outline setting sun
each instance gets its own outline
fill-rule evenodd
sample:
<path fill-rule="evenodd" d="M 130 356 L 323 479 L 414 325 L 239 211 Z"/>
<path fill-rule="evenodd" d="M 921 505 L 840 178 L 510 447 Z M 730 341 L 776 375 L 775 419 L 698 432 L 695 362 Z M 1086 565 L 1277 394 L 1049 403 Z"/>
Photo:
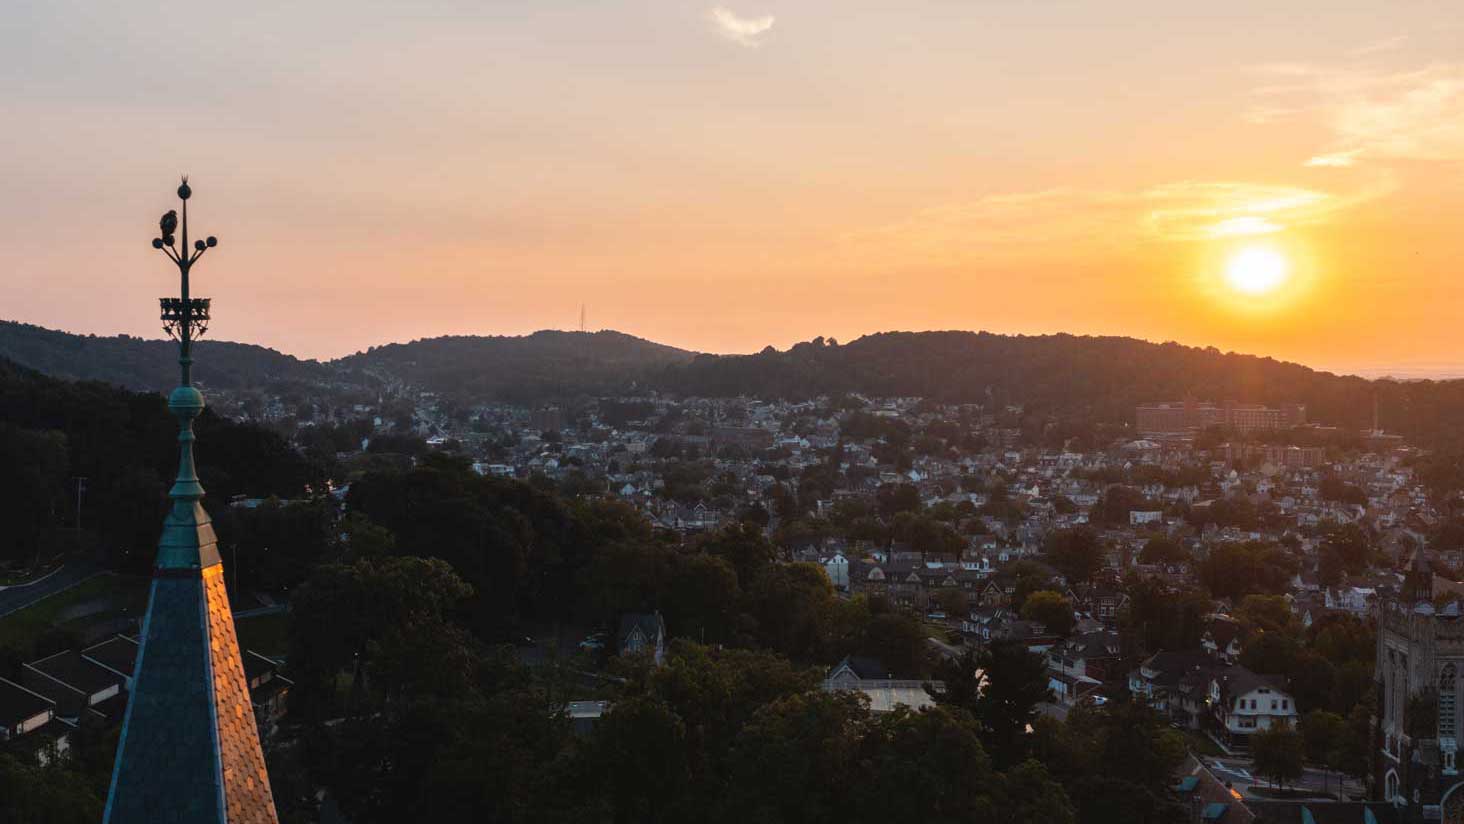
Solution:
<path fill-rule="evenodd" d="M 1231 288 L 1239 292 L 1250 295 L 1261 295 L 1269 293 L 1282 286 L 1288 277 L 1290 266 L 1284 255 L 1272 249 L 1261 247 L 1249 247 L 1234 253 L 1226 264 L 1225 277 Z"/>

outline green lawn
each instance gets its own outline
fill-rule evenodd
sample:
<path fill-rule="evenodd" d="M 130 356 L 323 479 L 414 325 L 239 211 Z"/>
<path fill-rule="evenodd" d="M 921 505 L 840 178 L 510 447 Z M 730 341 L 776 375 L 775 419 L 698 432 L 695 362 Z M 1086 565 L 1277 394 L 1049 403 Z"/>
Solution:
<path fill-rule="evenodd" d="M 1202 732 L 1191 730 L 1184 730 L 1183 732 L 1190 750 L 1197 755 L 1210 756 L 1220 756 L 1224 754 L 1217 744 L 1209 737 Z"/>
<path fill-rule="evenodd" d="M 42 635 L 52 628 L 73 629 L 84 632 L 86 627 L 123 616 L 141 617 L 145 610 L 150 580 L 145 578 L 104 574 L 87 580 L 78 585 L 43 600 L 25 609 L 0 619 L 0 645 L 26 650 Z M 64 620 L 63 613 L 87 610 L 86 615 Z"/>
<path fill-rule="evenodd" d="M 275 658 L 285 657 L 288 652 L 290 616 L 287 612 L 243 618 L 236 618 L 235 625 L 241 651 L 252 650 L 268 657 Z"/>

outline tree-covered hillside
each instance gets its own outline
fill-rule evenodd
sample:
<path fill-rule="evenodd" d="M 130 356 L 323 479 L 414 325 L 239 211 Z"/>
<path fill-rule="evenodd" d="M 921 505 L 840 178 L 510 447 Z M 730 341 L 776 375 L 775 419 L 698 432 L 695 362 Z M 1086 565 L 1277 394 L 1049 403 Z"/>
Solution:
<path fill-rule="evenodd" d="M 332 362 L 339 367 L 388 373 L 425 389 L 470 397 L 525 402 L 584 394 L 616 394 L 629 391 L 648 375 L 666 366 L 691 361 L 694 353 L 612 331 L 589 333 L 544 330 L 522 337 L 449 336 L 381 346 Z"/>
<path fill-rule="evenodd" d="M 1370 427 L 1376 396 L 1382 428 L 1432 443 L 1455 440 L 1464 430 L 1464 381 L 1370 381 L 1352 376 L 1340 376 L 1269 358 L 1121 337 L 1091 337 L 1067 335 L 1014 336 L 967 332 L 896 332 L 870 335 L 841 346 L 819 338 L 780 352 L 770 348 L 749 356 L 699 356 L 684 366 L 669 368 L 656 378 L 658 387 L 681 394 L 720 396 L 753 395 L 798 398 L 846 391 L 886 396 L 922 396 L 950 402 L 1021 404 L 1043 411 L 1087 416 L 1099 422 L 1132 423 L 1136 404 L 1180 399 L 1306 404 L 1311 421 L 1350 428 Z"/>
<path fill-rule="evenodd" d="M 177 343 L 161 339 L 150 340 L 123 335 L 113 336 L 78 335 L 21 323 L 0 321 L 0 357 L 55 377 L 106 382 L 136 390 L 167 392 L 177 383 Z M 298 359 L 271 349 L 255 345 L 204 339 L 196 343 L 194 377 L 202 386 L 229 389 L 264 386 L 283 382 L 303 383 L 320 381 L 329 376 L 330 370 L 318 362 Z"/>
<path fill-rule="evenodd" d="M 165 494 L 177 468 L 177 428 L 161 394 L 132 392 L 97 382 L 72 382 L 53 379 L 0 358 L 0 467 L 0 522 L 5 523 L 9 539 L 0 545 L 0 562 L 28 562 L 40 554 L 74 545 L 78 515 L 84 534 L 83 544 L 96 544 L 113 560 L 135 569 L 148 569 L 165 509 Z M 320 484 L 319 473 L 281 437 L 260 427 L 228 421 L 206 411 L 197 423 L 199 474 L 210 495 L 206 502 L 211 508 L 225 505 L 231 496 L 299 496 L 310 483 Z M 78 514 L 76 490 L 78 478 L 86 479 Z"/>

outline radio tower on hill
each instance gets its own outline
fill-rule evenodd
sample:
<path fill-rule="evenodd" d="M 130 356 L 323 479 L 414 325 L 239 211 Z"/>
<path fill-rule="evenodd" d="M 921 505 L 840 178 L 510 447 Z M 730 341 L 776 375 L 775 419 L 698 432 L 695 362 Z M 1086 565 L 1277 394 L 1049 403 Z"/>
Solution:
<path fill-rule="evenodd" d="M 160 219 L 160 235 L 151 242 L 179 268 L 181 294 L 160 300 L 164 330 L 179 342 L 180 385 L 169 395 L 168 408 L 178 422 L 180 454 L 177 477 L 169 493 L 171 508 L 164 522 L 134 672 L 134 681 L 126 712 L 104 816 L 106 824 L 151 824 L 158 822 L 225 824 L 278 824 L 211 520 L 200 503 L 204 493 L 195 469 L 193 423 L 205 407 L 202 395 L 191 383 L 192 342 L 207 330 L 211 300 L 190 296 L 190 269 L 217 241 L 212 235 L 189 246 L 187 204 L 192 192 L 185 176 L 177 192 L 182 202 L 182 217 L 171 210 Z M 181 230 L 181 245 L 175 242 L 174 230 Z"/>

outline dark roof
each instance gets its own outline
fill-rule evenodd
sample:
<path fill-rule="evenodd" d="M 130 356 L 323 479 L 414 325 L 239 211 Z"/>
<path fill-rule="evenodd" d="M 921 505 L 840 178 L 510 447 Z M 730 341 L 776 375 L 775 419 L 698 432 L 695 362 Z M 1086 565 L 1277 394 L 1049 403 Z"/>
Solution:
<path fill-rule="evenodd" d="M 1194 804 L 1203 821 L 1217 822 L 1217 824 L 1250 824 L 1255 821 L 1255 813 L 1248 807 L 1249 802 L 1235 798 L 1228 787 L 1215 777 L 1212 772 L 1191 754 L 1180 769 L 1180 779 L 1174 790 L 1182 796 L 1186 805 Z M 1203 818 L 1206 810 L 1216 817 Z"/>
<path fill-rule="evenodd" d="M 1063 645 L 1062 654 L 1087 659 L 1094 659 L 1118 656 L 1120 648 L 1120 639 L 1118 633 L 1108 630 L 1095 630 L 1071 638 Z"/>
<path fill-rule="evenodd" d="M 649 641 L 654 642 L 658 634 L 664 634 L 664 623 L 659 613 L 628 613 L 621 616 L 618 637 L 622 647 L 635 628 L 639 628 Z"/>
<path fill-rule="evenodd" d="M 12 728 L 20 722 L 34 717 L 55 706 L 53 701 L 26 688 L 0 677 L 0 726 Z"/>
<path fill-rule="evenodd" d="M 133 675 L 138 646 L 137 640 L 122 635 L 118 635 L 82 650 L 83 656 L 109 669 L 129 677 Z"/>
<path fill-rule="evenodd" d="M 246 679 L 250 684 L 258 677 L 268 673 L 277 673 L 279 666 L 277 662 L 256 652 L 248 651 L 242 657 L 242 661 Z"/>
<path fill-rule="evenodd" d="M 136 678 L 119 746 L 107 811 L 109 822 L 177 821 L 243 824 L 261 824 L 277 820 L 220 566 L 214 565 L 194 574 L 180 573 L 155 576 L 136 669 Z"/>
<path fill-rule="evenodd" d="M 1220 684 L 1222 701 L 1227 701 L 1246 694 L 1260 687 L 1267 687 L 1281 692 L 1285 691 L 1284 679 L 1279 676 L 1274 676 L 1257 674 L 1242 666 L 1236 665 L 1224 669 L 1216 673 L 1216 679 Z"/>
<path fill-rule="evenodd" d="M 161 811 L 178 811 L 177 820 L 222 821 L 224 817 L 218 755 L 214 742 L 213 687 L 208 677 L 208 635 L 201 605 L 201 582 L 196 578 L 158 576 L 154 580 L 134 690 L 117 755 L 118 762 L 107 809 L 114 820 L 145 820 Z"/>
<path fill-rule="evenodd" d="M 852 671 L 861 679 L 885 679 L 891 676 L 890 671 L 876 658 L 865 656 L 848 656 L 836 666 L 835 670 L 847 664 Z"/>
<path fill-rule="evenodd" d="M 1241 634 L 1241 626 L 1237 621 L 1216 618 L 1210 621 L 1207 629 L 1211 638 L 1220 649 L 1224 649 Z"/>
<path fill-rule="evenodd" d="M 129 695 L 124 691 L 120 691 L 117 695 L 91 706 L 90 711 L 105 719 L 109 722 L 120 722 L 124 715 Z"/>
<path fill-rule="evenodd" d="M 1142 663 L 1142 667 L 1178 677 L 1182 673 L 1210 666 L 1214 663 L 1214 659 L 1203 650 L 1188 650 L 1186 651 L 1161 651 L 1153 654 Z"/>
<path fill-rule="evenodd" d="M 80 653 L 73 650 L 68 650 L 31 663 L 26 666 L 87 695 L 93 695 L 114 686 L 120 686 L 124 681 L 118 674 L 82 657 Z"/>

